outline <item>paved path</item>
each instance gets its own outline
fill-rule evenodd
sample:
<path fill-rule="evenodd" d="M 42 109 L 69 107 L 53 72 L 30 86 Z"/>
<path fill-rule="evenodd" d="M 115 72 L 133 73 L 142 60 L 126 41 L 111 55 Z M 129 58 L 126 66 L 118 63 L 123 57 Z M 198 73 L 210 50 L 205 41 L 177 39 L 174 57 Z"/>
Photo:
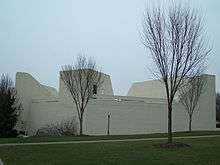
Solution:
<path fill-rule="evenodd" d="M 75 144 L 92 143 L 100 143 L 117 142 L 127 142 L 144 141 L 152 141 L 161 140 L 165 140 L 168 138 L 166 137 L 163 137 L 159 138 L 147 138 L 131 139 L 122 139 L 106 140 L 96 140 L 80 141 L 70 141 L 54 142 L 42 142 L 26 143 L 10 143 L 0 144 L 0 147 L 5 146 L 21 146 L 38 145 L 43 145 L 60 144 Z M 191 136 L 175 137 L 172 138 L 176 139 L 188 139 L 203 138 L 207 138 L 220 137 L 220 135 L 205 135 L 201 136 Z"/>

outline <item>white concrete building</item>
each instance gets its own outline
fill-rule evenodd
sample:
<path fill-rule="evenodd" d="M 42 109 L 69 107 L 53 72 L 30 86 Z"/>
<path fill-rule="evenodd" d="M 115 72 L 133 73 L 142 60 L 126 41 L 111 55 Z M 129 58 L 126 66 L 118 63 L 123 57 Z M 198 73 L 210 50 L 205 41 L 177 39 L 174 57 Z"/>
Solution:
<path fill-rule="evenodd" d="M 165 96 L 165 91 L 162 83 L 158 80 L 139 82 L 134 83 L 129 90 L 127 96 L 115 96 L 113 92 L 110 76 L 105 74 L 103 74 L 105 80 L 98 92 L 95 99 L 91 99 L 86 109 L 84 120 L 84 133 L 91 135 L 107 135 L 107 115 L 111 115 L 110 122 L 110 134 L 114 135 L 119 134 L 137 134 L 158 133 L 167 132 L 167 108 Z M 75 116 L 78 121 L 77 114 L 74 103 L 72 102 L 71 98 L 62 81 L 60 79 L 59 91 L 51 87 L 43 85 L 33 78 L 30 74 L 18 72 L 16 75 L 16 86 L 19 97 L 23 107 L 18 123 L 18 127 L 29 135 L 34 135 L 37 130 L 48 124 L 69 119 Z M 205 89 L 199 100 L 198 107 L 199 111 L 195 112 L 193 116 L 192 130 L 213 130 L 216 128 L 215 99 L 215 76 L 211 75 L 204 75 L 207 79 Z M 188 116 L 182 105 L 176 99 L 174 104 L 173 113 L 173 131 L 186 131 L 188 128 Z"/>

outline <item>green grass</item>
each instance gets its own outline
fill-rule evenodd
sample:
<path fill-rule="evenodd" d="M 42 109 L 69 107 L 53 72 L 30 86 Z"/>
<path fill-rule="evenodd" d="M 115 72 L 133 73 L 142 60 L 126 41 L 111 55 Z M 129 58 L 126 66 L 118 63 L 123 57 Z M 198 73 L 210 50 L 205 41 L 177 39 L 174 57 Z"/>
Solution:
<path fill-rule="evenodd" d="M 8 146 L 0 147 L 0 156 L 6 165 L 22 165 L 26 164 L 37 165 L 61 165 L 69 164 L 84 165 L 120 165 L 118 164 L 127 165 L 136 165 L 140 164 L 159 165 L 197 165 L 195 164 L 204 165 L 215 165 L 220 164 L 220 138 L 215 137 L 215 138 L 187 139 L 182 139 L 177 141 L 181 142 L 186 143 L 191 145 L 192 147 L 188 148 L 168 149 L 164 149 L 154 148 L 152 144 L 163 142 L 161 141 L 150 141 L 128 142 L 97 143 L 83 144 L 70 144 L 50 145 L 28 146 Z"/>
<path fill-rule="evenodd" d="M 54 137 L 37 137 L 19 138 L 0 138 L 0 144 L 5 143 L 21 143 L 38 142 L 49 142 L 66 141 L 70 141 L 96 140 L 121 139 L 129 139 L 144 138 L 163 137 L 167 137 L 167 134 L 165 133 L 158 133 L 154 134 L 136 135 L 122 135 L 100 136 L 72 136 Z M 209 135 L 220 135 L 220 131 L 195 131 L 190 133 L 188 132 L 177 132 L 173 133 L 173 136 L 190 136 Z"/>

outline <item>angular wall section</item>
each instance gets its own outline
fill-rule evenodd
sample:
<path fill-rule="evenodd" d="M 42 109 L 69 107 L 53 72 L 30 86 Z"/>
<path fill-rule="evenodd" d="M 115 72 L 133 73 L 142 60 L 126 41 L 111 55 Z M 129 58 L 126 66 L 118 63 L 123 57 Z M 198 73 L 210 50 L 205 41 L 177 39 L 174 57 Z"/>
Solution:
<path fill-rule="evenodd" d="M 24 129 L 28 130 L 32 121 L 32 118 L 30 118 L 31 112 L 32 101 L 35 99 L 43 100 L 47 99 L 48 100 L 53 99 L 57 99 L 58 94 L 54 94 L 56 90 L 57 89 L 55 89 L 51 87 L 49 89 L 43 85 L 41 84 L 29 74 L 28 73 L 18 72 L 17 71 L 16 78 L 16 84 L 15 84 L 17 91 L 19 99 L 22 105 L 22 110 L 19 121 L 20 127 L 24 128 Z"/>

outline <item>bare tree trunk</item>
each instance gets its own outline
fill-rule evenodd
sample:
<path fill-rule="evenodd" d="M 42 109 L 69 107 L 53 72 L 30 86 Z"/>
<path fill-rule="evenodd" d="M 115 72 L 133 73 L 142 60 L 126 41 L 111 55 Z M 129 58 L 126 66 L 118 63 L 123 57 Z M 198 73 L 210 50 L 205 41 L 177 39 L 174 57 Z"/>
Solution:
<path fill-rule="evenodd" d="M 172 143 L 172 103 L 168 103 L 168 143 Z"/>
<path fill-rule="evenodd" d="M 83 134 L 83 117 L 81 117 L 80 122 L 80 131 L 79 135 L 82 136 Z"/>
<path fill-rule="evenodd" d="M 193 131 L 192 130 L 191 128 L 192 124 L 192 116 L 189 116 L 189 132 Z"/>

